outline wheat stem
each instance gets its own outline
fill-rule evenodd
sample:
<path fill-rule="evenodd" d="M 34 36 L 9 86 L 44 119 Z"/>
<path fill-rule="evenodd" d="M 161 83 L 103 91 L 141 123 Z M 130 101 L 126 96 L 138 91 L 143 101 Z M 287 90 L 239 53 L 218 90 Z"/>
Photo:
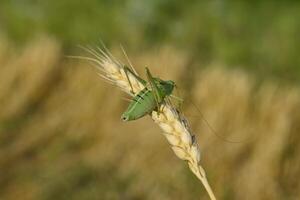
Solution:
<path fill-rule="evenodd" d="M 205 172 L 201 165 L 197 166 L 199 167 L 199 172 L 201 171 L 202 171 L 202 175 L 199 173 L 200 174 L 196 176 L 201 180 L 201 181 L 205 188 L 211 200 L 216 200 L 216 198 L 210 186 L 206 177 Z M 204 176 L 203 174 L 204 172 Z"/>
<path fill-rule="evenodd" d="M 213 192 L 209 184 L 204 170 L 200 164 L 200 150 L 198 144 L 194 135 L 191 130 L 187 120 L 178 110 L 171 105 L 166 103 L 160 107 L 161 113 L 158 115 L 154 110 L 151 115 L 151 116 L 155 123 L 156 123 L 161 127 L 164 132 L 164 134 L 176 156 L 183 160 L 187 161 L 190 169 L 202 183 L 210 197 L 211 200 L 216 200 Z M 85 59 L 96 64 L 100 72 L 101 76 L 114 85 L 118 86 L 122 90 L 132 96 L 131 87 L 124 70 L 124 65 L 120 62 L 115 59 L 110 53 L 98 48 L 95 50 L 90 48 L 86 49 L 88 53 L 92 54 L 93 58 L 85 57 L 79 57 L 77 58 Z M 137 80 L 132 74 L 128 74 L 133 90 L 134 94 L 136 94 L 143 89 L 144 89 L 144 85 Z"/>

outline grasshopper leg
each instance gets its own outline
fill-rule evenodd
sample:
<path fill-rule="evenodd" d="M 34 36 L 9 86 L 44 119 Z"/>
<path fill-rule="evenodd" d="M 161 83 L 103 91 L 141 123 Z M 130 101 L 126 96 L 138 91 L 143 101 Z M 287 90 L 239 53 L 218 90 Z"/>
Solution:
<path fill-rule="evenodd" d="M 125 65 L 124 65 L 123 69 L 124 69 L 125 74 L 131 88 L 131 91 L 130 91 L 133 95 L 134 93 L 134 92 L 132 84 L 129 78 L 128 72 L 129 73 L 132 75 L 140 82 L 145 86 L 146 86 L 146 81 L 141 78 L 133 72 L 130 68 Z"/>
<path fill-rule="evenodd" d="M 157 112 L 159 117 L 160 111 L 160 104 L 162 101 L 162 97 L 160 95 L 159 90 L 156 84 L 155 85 L 154 79 L 150 72 L 148 68 L 146 66 L 146 70 L 147 78 L 151 88 L 151 92 L 152 92 L 156 102 L 157 106 Z"/>

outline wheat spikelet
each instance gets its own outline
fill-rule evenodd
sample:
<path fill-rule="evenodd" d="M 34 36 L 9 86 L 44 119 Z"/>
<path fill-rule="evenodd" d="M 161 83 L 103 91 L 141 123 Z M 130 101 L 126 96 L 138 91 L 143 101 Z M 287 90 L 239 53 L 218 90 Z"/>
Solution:
<path fill-rule="evenodd" d="M 193 135 L 186 119 L 180 112 L 170 104 L 167 103 L 161 106 L 161 112 L 158 116 L 157 112 L 153 111 L 151 115 L 152 119 L 161 127 L 164 132 L 164 134 L 176 156 L 183 160 L 187 161 L 190 169 L 201 181 L 209 195 L 212 200 L 216 199 L 208 183 L 204 169 L 200 166 L 200 150 L 194 135 Z M 96 50 L 89 48 L 83 48 L 94 57 L 76 57 L 79 58 L 89 60 L 100 71 L 99 75 L 104 79 L 112 84 L 117 86 L 129 95 L 133 95 L 131 92 L 130 82 L 129 84 L 128 79 L 129 77 L 133 90 L 133 93 L 136 94 L 144 88 L 144 85 L 139 82 L 133 75 L 129 74 L 127 79 L 123 66 L 125 66 L 115 59 L 110 53 L 99 48 Z M 133 67 L 131 66 L 134 71 Z"/>

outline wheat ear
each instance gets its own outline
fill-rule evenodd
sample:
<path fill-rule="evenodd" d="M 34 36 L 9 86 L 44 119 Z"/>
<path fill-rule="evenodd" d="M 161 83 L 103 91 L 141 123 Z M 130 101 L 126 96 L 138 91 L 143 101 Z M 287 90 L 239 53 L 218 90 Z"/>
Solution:
<path fill-rule="evenodd" d="M 190 169 L 202 183 L 209 195 L 211 200 L 215 200 L 216 199 L 212 190 L 207 180 L 205 172 L 200 163 L 200 150 L 195 137 L 191 130 L 187 120 L 178 110 L 171 105 L 167 103 L 161 106 L 161 111 L 159 115 L 154 110 L 151 116 L 155 123 L 156 123 L 162 128 L 164 136 L 166 137 L 174 153 L 181 159 L 187 161 Z M 129 78 L 133 89 L 133 93 L 136 94 L 144 88 L 144 85 L 139 82 L 132 74 L 128 74 L 128 78 L 125 73 L 123 64 L 115 59 L 106 49 L 97 48 L 96 50 L 91 48 L 83 48 L 93 56 L 91 57 L 76 57 L 88 60 L 99 70 L 99 75 L 104 79 L 112 84 L 117 86 L 125 92 L 132 96 L 131 87 L 128 80 Z"/>

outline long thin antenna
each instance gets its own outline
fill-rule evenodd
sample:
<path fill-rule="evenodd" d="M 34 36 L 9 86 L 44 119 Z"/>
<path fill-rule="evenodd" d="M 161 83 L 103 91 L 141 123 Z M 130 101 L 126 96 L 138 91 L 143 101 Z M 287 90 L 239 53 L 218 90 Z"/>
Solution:
<path fill-rule="evenodd" d="M 241 143 L 246 141 L 250 138 L 249 137 L 244 140 L 237 141 L 231 140 L 230 140 L 219 135 L 210 124 L 206 119 L 201 111 L 197 106 L 195 103 L 190 100 L 190 101 L 197 110 L 199 112 L 200 116 L 202 119 L 206 124 L 214 135 L 223 140 L 226 142 L 231 143 Z"/>
<path fill-rule="evenodd" d="M 205 117 L 204 115 L 196 104 L 191 100 L 189 100 L 196 109 L 199 112 L 200 116 L 205 123 L 213 134 L 217 137 L 226 142 L 231 143 L 241 143 L 246 141 L 251 137 L 249 137 L 244 140 L 238 141 L 230 140 L 224 137 L 220 136 L 214 128 L 213 128 Z M 179 89 L 177 85 L 176 88 L 176 89 L 179 95 Z M 176 99 L 180 97 L 177 97 L 173 95 L 170 96 Z"/>

